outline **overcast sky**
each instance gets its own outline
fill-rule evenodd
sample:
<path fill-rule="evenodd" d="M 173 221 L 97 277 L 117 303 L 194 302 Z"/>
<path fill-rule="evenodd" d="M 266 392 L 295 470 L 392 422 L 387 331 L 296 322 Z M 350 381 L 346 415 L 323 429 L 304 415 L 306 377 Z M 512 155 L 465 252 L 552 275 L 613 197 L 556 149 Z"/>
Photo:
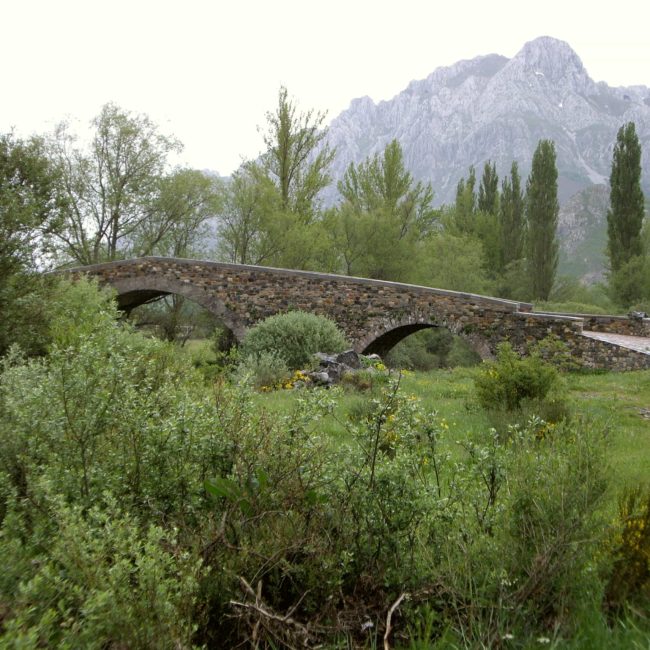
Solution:
<path fill-rule="evenodd" d="M 49 131 L 60 119 L 73 118 L 86 125 L 108 100 L 133 112 L 147 114 L 167 133 L 176 135 L 186 146 L 180 162 L 226 174 L 262 150 L 257 125 L 263 125 L 265 112 L 274 107 L 279 87 L 284 84 L 302 108 L 327 111 L 329 120 L 337 116 L 356 97 L 367 95 L 376 101 L 392 98 L 413 79 L 422 79 L 438 67 L 494 52 L 511 57 L 528 41 L 545 34 L 569 42 L 593 79 L 613 85 L 650 85 L 650 3 L 645 0 L 536 0 L 326 0 L 227 0 L 0 0 L 0 133 L 15 128 L 19 135 Z"/>

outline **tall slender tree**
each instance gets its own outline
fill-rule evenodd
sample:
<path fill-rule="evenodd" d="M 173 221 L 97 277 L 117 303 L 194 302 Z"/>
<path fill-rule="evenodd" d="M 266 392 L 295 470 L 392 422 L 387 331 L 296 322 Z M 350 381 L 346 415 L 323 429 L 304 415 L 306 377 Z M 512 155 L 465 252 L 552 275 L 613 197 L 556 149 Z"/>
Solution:
<path fill-rule="evenodd" d="M 468 179 L 461 178 L 457 185 L 456 198 L 453 214 L 452 226 L 458 232 L 462 234 L 468 234 L 473 232 L 475 228 L 476 196 L 475 191 L 476 177 L 475 168 L 470 165 Z"/>
<path fill-rule="evenodd" d="M 635 122 L 628 122 L 619 129 L 614 149 L 610 179 L 610 207 L 607 214 L 608 236 L 608 251 L 611 271 L 616 272 L 634 257 L 642 255 L 643 251 L 641 232 L 644 215 L 644 197 L 641 188 L 641 147 L 635 131 Z"/>
<path fill-rule="evenodd" d="M 534 153 L 531 172 L 527 182 L 526 192 L 527 241 L 526 246 L 527 256 L 528 278 L 532 299 L 548 300 L 553 284 L 558 262 L 558 244 L 556 235 L 559 210 L 557 194 L 557 179 L 556 154 L 554 142 L 550 140 L 540 140 Z"/>
<path fill-rule="evenodd" d="M 480 183 L 478 195 L 478 210 L 488 214 L 496 215 L 498 212 L 499 194 L 498 189 L 498 177 L 495 164 L 488 160 L 484 166 L 483 174 Z"/>
<path fill-rule="evenodd" d="M 517 162 L 513 161 L 511 168 L 510 177 L 503 178 L 500 205 L 501 264 L 504 268 L 516 260 L 523 258 L 526 227 L 524 208 L 524 197 L 521 185 Z"/>

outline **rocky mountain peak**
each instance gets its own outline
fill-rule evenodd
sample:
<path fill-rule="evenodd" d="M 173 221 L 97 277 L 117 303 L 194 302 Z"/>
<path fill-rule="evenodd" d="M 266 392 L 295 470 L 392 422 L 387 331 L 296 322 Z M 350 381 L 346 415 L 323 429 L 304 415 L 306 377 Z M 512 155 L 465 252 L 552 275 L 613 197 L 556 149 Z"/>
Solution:
<path fill-rule="evenodd" d="M 567 42 L 547 36 L 527 42 L 513 58 L 488 54 L 436 69 L 425 79 L 414 81 L 393 99 L 376 103 L 367 97 L 352 101 L 350 107 L 331 122 L 328 140 L 338 150 L 331 171 L 335 181 L 341 178 L 350 162 L 359 163 L 368 156 L 381 152 L 392 139 L 397 139 L 403 148 L 405 162 L 415 177 L 432 183 L 437 204 L 453 201 L 458 180 L 467 175 L 470 164 L 480 171 L 487 160 L 494 162 L 501 178 L 509 173 L 512 161 L 517 161 L 523 178 L 529 173 L 533 154 L 540 138 L 552 139 L 556 146 L 561 202 L 594 183 L 606 183 L 610 173 L 612 150 L 618 128 L 627 121 L 635 121 L 643 152 L 644 188 L 650 188 L 650 89 L 643 86 L 612 88 L 602 82 L 597 84 L 590 78 L 579 57 Z M 338 200 L 335 182 L 323 197 L 326 203 L 333 204 Z"/>
<path fill-rule="evenodd" d="M 526 43 L 512 60 L 511 64 L 516 66 L 520 65 L 551 78 L 560 78 L 568 75 L 589 77 L 581 60 L 569 44 L 564 41 L 547 36 L 542 36 Z"/>

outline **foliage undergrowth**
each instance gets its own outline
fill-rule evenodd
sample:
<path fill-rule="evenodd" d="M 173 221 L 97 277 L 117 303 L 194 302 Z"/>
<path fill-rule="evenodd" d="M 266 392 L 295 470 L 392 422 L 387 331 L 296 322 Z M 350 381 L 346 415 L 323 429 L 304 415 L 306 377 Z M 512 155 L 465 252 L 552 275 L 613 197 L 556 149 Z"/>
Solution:
<path fill-rule="evenodd" d="M 625 552 L 604 522 L 603 500 L 607 494 L 607 440 L 602 427 L 577 416 L 538 437 L 535 419 L 498 433 L 485 426 L 467 434 L 430 409 L 409 389 L 418 378 L 393 378 L 369 391 L 354 417 L 342 417 L 339 405 L 362 395 L 316 389 L 282 393 L 285 409 L 272 413 L 250 387 L 221 381 L 210 386 L 172 346 L 138 336 L 128 325 L 115 323 L 116 307 L 90 285 L 81 283 L 62 291 L 60 317 L 48 356 L 28 361 L 16 351 L 4 359 L 0 381 L 0 555 L 6 562 L 0 578 L 0 647 L 261 647 L 365 646 L 385 638 L 391 646 L 434 647 L 501 647 L 512 637 L 521 643 L 541 637 L 569 643 L 585 634 L 581 622 L 595 616 L 594 631 L 601 622 L 600 608 L 611 575 L 626 576 L 631 568 L 617 564 Z M 642 592 L 617 596 L 619 626 Z M 641 496 L 628 507 L 632 521 L 646 521 Z M 325 423 L 335 418 L 345 435 L 332 436 Z M 66 303 L 80 308 L 76 319 L 69 318 Z M 634 618 L 634 636 L 645 628 Z"/>
<path fill-rule="evenodd" d="M 474 379 L 477 399 L 481 407 L 492 414 L 494 422 L 502 423 L 522 422 L 534 415 L 541 417 L 545 422 L 554 424 L 567 418 L 569 414 L 566 401 L 561 392 L 562 380 L 554 366 L 544 360 L 538 349 L 522 359 L 507 342 L 499 345 L 496 360 L 484 364 Z"/>

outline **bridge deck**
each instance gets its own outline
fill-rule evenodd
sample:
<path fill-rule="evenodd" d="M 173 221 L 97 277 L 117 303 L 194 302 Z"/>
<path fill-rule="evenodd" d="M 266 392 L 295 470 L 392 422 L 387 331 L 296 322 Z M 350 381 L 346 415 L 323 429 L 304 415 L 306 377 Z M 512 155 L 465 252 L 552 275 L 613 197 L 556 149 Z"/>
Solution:
<path fill-rule="evenodd" d="M 650 355 L 650 338 L 646 337 L 634 336 L 601 332 L 583 331 L 581 334 L 586 337 L 606 342 L 638 352 Z"/>

